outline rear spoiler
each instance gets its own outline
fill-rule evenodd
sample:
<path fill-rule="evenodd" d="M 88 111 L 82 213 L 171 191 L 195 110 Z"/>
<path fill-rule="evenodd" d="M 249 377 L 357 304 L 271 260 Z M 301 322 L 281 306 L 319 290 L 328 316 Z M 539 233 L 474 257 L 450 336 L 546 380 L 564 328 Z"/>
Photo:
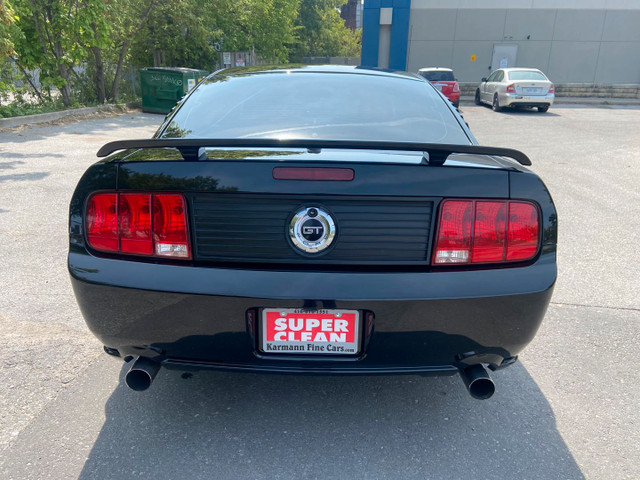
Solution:
<path fill-rule="evenodd" d="M 97 157 L 104 157 L 119 150 L 149 148 L 174 148 L 180 151 L 185 161 L 206 160 L 206 155 L 203 149 L 207 147 L 216 148 L 222 147 L 245 148 L 303 148 L 312 153 L 319 153 L 323 148 L 332 149 L 411 151 L 423 152 L 423 160 L 430 165 L 443 165 L 450 154 L 470 154 L 500 156 L 510 158 L 525 166 L 531 165 L 530 159 L 523 153 L 515 149 L 470 145 L 461 145 L 403 142 L 322 140 L 305 140 L 293 139 L 289 140 L 269 139 L 220 139 L 165 138 L 161 139 L 145 139 L 116 141 L 108 143 L 101 147 L 97 153 Z"/>

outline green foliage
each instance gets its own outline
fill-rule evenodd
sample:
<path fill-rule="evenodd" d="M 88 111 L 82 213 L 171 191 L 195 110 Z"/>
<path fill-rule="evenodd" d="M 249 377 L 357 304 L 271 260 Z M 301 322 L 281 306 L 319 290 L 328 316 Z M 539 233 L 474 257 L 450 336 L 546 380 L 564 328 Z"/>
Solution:
<path fill-rule="evenodd" d="M 64 106 L 61 100 L 57 100 L 40 103 L 34 103 L 27 100 L 24 96 L 19 93 L 12 102 L 5 105 L 0 105 L 0 118 L 5 118 L 42 113 L 46 113 L 55 111 L 64 110 Z"/>
<path fill-rule="evenodd" d="M 0 0 L 0 61 L 13 56 L 15 52 L 13 42 L 13 37 L 17 31 L 14 25 L 17 17 L 13 8 L 8 0 Z"/>
<path fill-rule="evenodd" d="M 144 65 L 185 67 L 212 70 L 220 63 L 220 55 L 218 50 L 231 51 L 254 51 L 264 60 L 286 62 L 288 58 L 288 46 L 295 41 L 295 28 L 294 23 L 298 9 L 299 0 L 179 0 L 160 4 L 152 13 L 148 22 L 135 38 L 131 56 L 136 64 Z"/>
<path fill-rule="evenodd" d="M 360 54 L 360 35 L 345 28 L 338 9 L 346 0 L 173 0 L 169 2 L 158 0 L 0 0 L 0 97 L 15 99 L 11 107 L 4 106 L 5 112 L 21 112 L 33 109 L 42 110 L 42 102 L 50 102 L 57 107 L 60 100 L 67 107 L 77 104 L 102 103 L 132 96 L 130 62 L 142 66 L 182 66 L 213 71 L 221 62 L 221 51 L 253 51 L 261 60 L 277 63 L 300 60 L 305 56 L 350 56 Z M 26 70 L 38 70 L 40 85 L 29 84 Z M 10 65 L 4 61 L 8 57 L 15 61 Z M 15 85 L 21 83 L 27 86 L 16 89 Z"/>
<path fill-rule="evenodd" d="M 296 22 L 299 28 L 298 33 L 300 39 L 293 50 L 290 60 L 301 61 L 304 56 L 356 56 L 360 55 L 361 31 L 354 32 L 346 27 L 343 20 L 340 16 L 339 7 L 344 4 L 345 0 L 302 0 Z"/>

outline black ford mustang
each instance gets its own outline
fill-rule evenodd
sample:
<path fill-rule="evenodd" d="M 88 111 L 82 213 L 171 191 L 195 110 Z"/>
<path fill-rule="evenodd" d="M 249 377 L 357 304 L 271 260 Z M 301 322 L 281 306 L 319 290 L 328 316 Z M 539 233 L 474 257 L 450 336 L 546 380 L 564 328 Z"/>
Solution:
<path fill-rule="evenodd" d="M 525 155 L 515 150 L 479 146 L 460 115 L 430 84 L 417 76 L 359 68 L 323 67 L 279 67 L 223 71 L 208 77 L 168 116 L 153 139 L 112 142 L 97 153 L 108 157 L 89 168 L 79 183 L 71 202 L 69 268 L 76 297 L 89 327 L 104 344 L 107 352 L 133 362 L 125 382 L 136 390 L 148 389 L 160 366 L 181 369 L 215 368 L 239 371 L 340 374 L 460 374 L 475 398 L 488 398 L 495 390 L 487 371 L 512 364 L 537 331 L 549 303 L 556 276 L 556 211 L 544 183 L 521 165 L 531 164 Z"/>

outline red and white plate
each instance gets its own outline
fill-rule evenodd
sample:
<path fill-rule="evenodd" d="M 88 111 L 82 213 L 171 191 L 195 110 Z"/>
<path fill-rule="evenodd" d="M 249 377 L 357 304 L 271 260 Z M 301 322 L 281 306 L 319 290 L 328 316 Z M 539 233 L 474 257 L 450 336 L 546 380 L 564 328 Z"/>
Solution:
<path fill-rule="evenodd" d="M 344 355 L 354 355 L 359 353 L 360 339 L 360 316 L 358 311 L 331 309 L 321 310 L 299 309 L 263 309 L 261 317 L 261 333 L 260 350 L 265 353 L 284 354 Z"/>

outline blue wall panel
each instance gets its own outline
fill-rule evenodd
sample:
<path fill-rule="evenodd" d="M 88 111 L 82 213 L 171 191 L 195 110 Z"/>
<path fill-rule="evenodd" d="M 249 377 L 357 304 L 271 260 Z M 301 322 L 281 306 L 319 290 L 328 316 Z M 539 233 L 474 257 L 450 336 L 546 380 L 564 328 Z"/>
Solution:
<path fill-rule="evenodd" d="M 362 66 L 378 66 L 379 28 L 380 8 L 393 8 L 393 16 L 391 30 L 391 38 L 389 60 L 389 69 L 405 70 L 406 68 L 411 0 L 365 0 L 363 18 L 363 30 L 361 60 Z"/>

